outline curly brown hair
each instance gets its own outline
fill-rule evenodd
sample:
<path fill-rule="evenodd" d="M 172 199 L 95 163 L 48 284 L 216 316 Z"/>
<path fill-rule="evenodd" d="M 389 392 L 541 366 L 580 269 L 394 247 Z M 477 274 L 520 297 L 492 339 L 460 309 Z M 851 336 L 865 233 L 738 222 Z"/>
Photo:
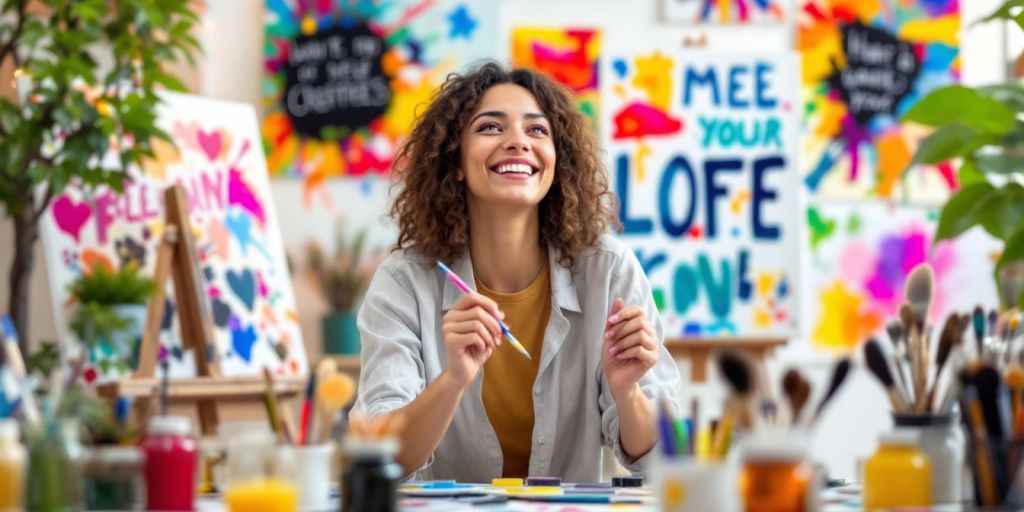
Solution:
<path fill-rule="evenodd" d="M 595 247 L 610 225 L 619 228 L 616 197 L 609 190 L 606 172 L 599 155 L 600 147 L 592 128 L 574 102 L 568 90 L 543 74 L 527 69 L 506 69 L 493 62 L 487 62 L 466 74 L 450 74 L 434 96 L 429 106 L 418 118 L 409 137 L 396 156 L 393 171 L 401 188 L 390 208 L 389 215 L 399 226 L 399 236 L 394 249 L 414 247 L 429 258 L 450 262 L 469 248 L 469 223 L 466 183 L 455 178 L 461 163 L 460 136 L 470 115 L 477 109 L 486 90 L 494 85 L 510 83 L 521 86 L 531 92 L 550 124 L 557 158 L 552 187 L 539 204 L 540 244 L 549 244 L 558 252 L 560 264 L 571 268 L 576 254 L 585 249 Z"/>

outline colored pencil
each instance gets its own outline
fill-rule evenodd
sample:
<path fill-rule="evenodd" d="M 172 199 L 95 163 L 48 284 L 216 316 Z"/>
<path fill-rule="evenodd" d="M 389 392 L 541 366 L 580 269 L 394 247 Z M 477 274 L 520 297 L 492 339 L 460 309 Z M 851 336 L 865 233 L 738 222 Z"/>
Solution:
<path fill-rule="evenodd" d="M 465 282 L 442 262 L 438 261 L 437 265 L 442 272 L 459 290 L 465 294 L 469 294 L 473 292 Z M 504 335 L 517 350 L 528 359 L 532 359 L 530 355 L 518 340 L 512 334 L 506 325 L 496 318 Z"/>

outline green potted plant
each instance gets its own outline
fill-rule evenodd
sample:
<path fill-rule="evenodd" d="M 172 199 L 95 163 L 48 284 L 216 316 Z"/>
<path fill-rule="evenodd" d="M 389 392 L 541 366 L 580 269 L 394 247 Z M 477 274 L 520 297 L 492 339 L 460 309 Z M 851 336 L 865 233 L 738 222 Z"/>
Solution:
<path fill-rule="evenodd" d="M 1024 86 L 1017 82 L 976 87 L 953 85 L 937 88 L 923 98 L 904 114 L 902 119 L 934 127 L 934 131 L 922 141 L 915 154 L 912 163 L 935 164 L 951 160 L 959 161 L 958 175 L 961 187 L 942 208 L 935 238 L 936 242 L 955 237 L 975 226 L 979 226 L 1006 244 L 994 272 L 1003 308 L 1024 307 L 1024 176 L 1024 122 L 1017 117 L 1024 111 Z M 980 21 L 1011 20 L 1024 30 L 1024 0 L 1007 0 L 991 14 Z"/>
<path fill-rule="evenodd" d="M 72 181 L 88 189 L 103 184 L 121 191 L 128 167 L 153 154 L 151 139 L 157 137 L 172 143 L 169 137 L 156 126 L 157 88 L 184 90 L 182 83 L 165 69 L 165 64 L 192 60 L 200 45 L 191 32 L 198 18 L 194 2 L 187 0 L 142 0 L 111 2 L 104 0 L 6 0 L 0 3 L 0 69 L 14 69 L 15 90 L 10 92 L 7 75 L 0 90 L 0 210 L 13 221 L 13 240 L 0 242 L 0 246 L 14 250 L 9 275 L 8 303 L 14 324 L 21 335 L 22 352 L 28 353 L 29 278 L 34 267 L 33 249 L 39 237 L 38 221 L 55 197 Z M 107 155 L 119 156 L 117 169 L 99 164 Z"/>
<path fill-rule="evenodd" d="M 142 337 L 146 320 L 146 304 L 155 287 L 153 280 L 143 275 L 136 264 L 128 263 L 115 270 L 110 270 L 102 265 L 96 265 L 81 275 L 69 285 L 69 290 L 77 305 L 68 325 L 89 352 L 86 360 L 94 361 L 101 375 L 105 375 L 112 371 L 122 375 L 136 367 L 138 347 Z"/>
<path fill-rule="evenodd" d="M 354 355 L 359 354 L 360 346 L 355 316 L 359 302 L 382 256 L 382 251 L 366 249 L 367 230 L 363 229 L 350 239 L 340 223 L 336 229 L 333 254 L 329 254 L 317 243 L 311 240 L 306 247 L 306 276 L 323 296 L 329 308 L 321 321 L 324 353 Z"/>

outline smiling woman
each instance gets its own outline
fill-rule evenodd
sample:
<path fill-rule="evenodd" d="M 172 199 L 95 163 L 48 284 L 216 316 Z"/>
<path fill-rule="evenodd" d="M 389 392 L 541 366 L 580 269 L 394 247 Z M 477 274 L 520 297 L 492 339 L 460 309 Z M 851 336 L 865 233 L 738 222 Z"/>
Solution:
<path fill-rule="evenodd" d="M 656 443 L 652 399 L 663 396 L 677 411 L 678 370 L 662 345 L 662 327 L 649 285 L 633 252 L 607 233 L 617 216 L 594 135 L 567 91 L 548 78 L 529 70 L 508 70 L 490 62 L 465 75 L 451 75 L 419 119 L 395 163 L 399 190 L 390 212 L 401 230 L 395 252 L 378 268 L 359 314 L 363 369 L 356 408 L 368 415 L 403 414 L 415 427 L 404 432 L 398 459 L 407 471 L 423 478 L 481 482 L 497 477 L 557 476 L 570 481 L 597 481 L 600 477 L 602 446 L 611 446 L 618 459 L 630 470 L 639 472 Z M 458 288 L 436 270 L 440 261 L 467 282 Z M 501 347 L 503 337 L 520 340 L 524 351 Z"/>

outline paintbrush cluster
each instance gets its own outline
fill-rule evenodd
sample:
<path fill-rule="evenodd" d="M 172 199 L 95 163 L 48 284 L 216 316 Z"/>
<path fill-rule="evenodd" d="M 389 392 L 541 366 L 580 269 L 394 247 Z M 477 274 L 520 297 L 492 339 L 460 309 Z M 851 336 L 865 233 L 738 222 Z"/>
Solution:
<path fill-rule="evenodd" d="M 764 367 L 737 353 L 725 351 L 718 353 L 719 370 L 729 385 L 730 391 L 723 406 L 723 412 L 713 433 L 712 453 L 723 454 L 727 451 L 733 429 L 737 427 L 747 430 L 766 428 L 814 428 L 826 407 L 832 400 L 845 381 L 851 365 L 850 359 L 845 358 L 837 360 L 832 372 L 829 385 L 813 409 L 806 409 L 812 394 L 811 384 L 797 369 L 790 369 L 785 372 L 781 381 L 781 388 L 788 407 L 788 414 L 781 414 L 773 392 L 767 381 Z"/>
<path fill-rule="evenodd" d="M 988 362 L 1001 369 L 1007 368 L 1016 353 L 1019 360 L 1021 356 L 1021 327 L 1020 316 L 1015 310 L 1001 315 L 994 311 L 986 315 L 980 306 L 970 315 L 951 314 L 945 320 L 936 342 L 932 344 L 927 316 L 934 294 L 934 274 L 929 264 L 921 264 L 914 268 L 908 277 L 904 290 L 906 301 L 901 305 L 899 318 L 891 320 L 886 326 L 890 350 L 873 336 L 864 345 L 865 361 L 869 369 L 886 389 L 893 411 L 899 414 L 948 414 L 956 400 L 959 387 L 956 376 L 969 359 Z M 972 330 L 975 343 L 963 343 Z"/>
<path fill-rule="evenodd" d="M 351 377 L 338 371 L 334 361 L 325 358 L 318 366 L 316 373 L 311 375 L 307 384 L 301 410 L 299 424 L 296 425 L 289 409 L 280 404 L 274 391 L 274 377 L 268 369 L 262 370 L 265 382 L 264 403 L 271 429 L 280 440 L 288 444 L 305 445 L 327 442 L 332 437 L 331 431 L 339 411 L 354 398 L 355 384 Z"/>

